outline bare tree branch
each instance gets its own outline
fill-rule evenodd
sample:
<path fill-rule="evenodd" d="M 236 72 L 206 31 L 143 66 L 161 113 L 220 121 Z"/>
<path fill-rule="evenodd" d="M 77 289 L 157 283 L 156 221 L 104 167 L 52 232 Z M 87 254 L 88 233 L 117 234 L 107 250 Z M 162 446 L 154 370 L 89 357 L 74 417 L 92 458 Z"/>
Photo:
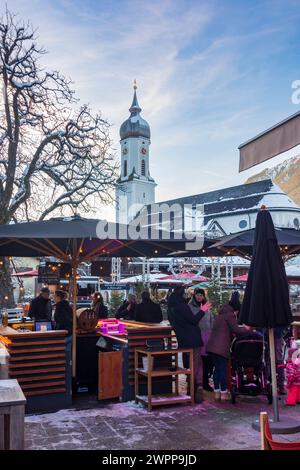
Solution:
<path fill-rule="evenodd" d="M 40 58 L 46 52 L 37 46 L 36 33 L 30 25 L 20 22 L 15 15 L 7 11 L 0 21 L 0 85 L 3 91 L 3 102 L 0 101 L 0 223 L 6 223 L 17 218 L 34 219 L 43 219 L 53 213 L 73 210 L 87 212 L 93 210 L 98 206 L 112 201 L 118 167 L 111 149 L 111 140 L 109 134 L 109 125 L 99 114 L 93 115 L 88 105 L 83 105 L 76 111 L 74 107 L 78 101 L 71 87 L 72 82 L 57 71 L 44 70 L 40 64 Z"/>

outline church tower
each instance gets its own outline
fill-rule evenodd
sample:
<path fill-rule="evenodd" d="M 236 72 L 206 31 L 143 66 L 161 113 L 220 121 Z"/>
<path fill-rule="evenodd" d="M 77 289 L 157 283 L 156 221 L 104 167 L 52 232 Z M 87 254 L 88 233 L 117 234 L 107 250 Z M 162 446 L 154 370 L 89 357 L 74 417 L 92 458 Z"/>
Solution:
<path fill-rule="evenodd" d="M 132 104 L 129 110 L 130 114 L 129 118 L 120 126 L 121 164 L 121 174 L 117 182 L 116 197 L 116 222 L 128 224 L 136 215 L 142 207 L 155 202 L 155 188 L 156 184 L 154 180 L 150 175 L 149 168 L 150 132 L 149 124 L 140 116 L 141 109 L 138 103 L 136 91 L 137 87 L 134 81 L 134 92 Z"/>

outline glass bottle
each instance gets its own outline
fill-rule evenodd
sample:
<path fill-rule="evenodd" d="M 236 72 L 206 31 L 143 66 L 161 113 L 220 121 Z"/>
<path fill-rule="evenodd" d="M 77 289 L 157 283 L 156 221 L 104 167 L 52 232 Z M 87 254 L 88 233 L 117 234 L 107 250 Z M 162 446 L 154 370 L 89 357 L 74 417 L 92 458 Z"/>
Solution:
<path fill-rule="evenodd" d="M 8 313 L 6 309 L 3 312 L 2 322 L 2 326 L 5 328 L 6 327 L 8 327 Z"/>

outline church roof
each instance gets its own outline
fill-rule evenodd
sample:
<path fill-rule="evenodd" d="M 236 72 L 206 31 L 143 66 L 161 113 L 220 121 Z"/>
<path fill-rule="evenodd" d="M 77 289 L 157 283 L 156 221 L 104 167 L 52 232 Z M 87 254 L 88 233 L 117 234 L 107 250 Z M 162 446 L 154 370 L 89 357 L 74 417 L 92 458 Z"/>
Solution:
<path fill-rule="evenodd" d="M 137 98 L 136 89 L 137 88 L 135 83 L 134 87 L 134 91 L 133 100 L 130 108 L 129 109 L 130 115 L 128 119 L 123 122 L 120 128 L 120 136 L 121 140 L 131 137 L 144 137 L 150 139 L 150 127 L 146 120 L 143 119 L 140 115 L 141 109 L 138 102 Z"/>
<path fill-rule="evenodd" d="M 300 213 L 300 209 L 277 185 L 273 183 L 271 179 L 268 179 L 260 181 L 231 187 L 170 200 L 159 202 L 158 205 L 165 204 L 169 205 L 178 204 L 181 206 L 188 205 L 194 206 L 204 204 L 204 226 L 208 227 L 211 221 L 224 216 L 233 216 L 237 214 L 250 213 L 257 212 L 261 205 L 266 205 L 269 210 L 291 210 Z M 150 205 L 144 207 L 148 214 L 152 213 Z"/>
<path fill-rule="evenodd" d="M 296 209 L 300 211 L 300 209 L 277 185 L 273 183 L 271 179 L 267 179 L 260 181 L 231 187 L 176 199 L 165 201 L 162 203 L 172 204 L 177 203 L 181 205 L 190 204 L 194 205 L 199 204 L 204 204 L 205 208 L 205 215 L 214 215 L 229 214 L 235 212 L 254 210 L 258 210 L 263 203 L 270 209 L 274 208 L 278 209 L 280 208 L 284 209 L 291 208 Z"/>

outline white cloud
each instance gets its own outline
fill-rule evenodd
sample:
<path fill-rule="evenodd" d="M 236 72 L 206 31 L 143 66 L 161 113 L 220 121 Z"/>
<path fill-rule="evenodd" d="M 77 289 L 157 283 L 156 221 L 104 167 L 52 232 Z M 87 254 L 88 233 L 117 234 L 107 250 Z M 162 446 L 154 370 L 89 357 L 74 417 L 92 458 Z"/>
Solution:
<path fill-rule="evenodd" d="M 114 146 L 118 151 L 118 132 L 121 122 L 127 118 L 132 96 L 131 84 L 135 77 L 138 82 L 138 98 L 143 111 L 143 117 L 150 122 L 152 134 L 151 172 L 159 184 L 157 191 L 159 195 L 168 199 L 191 192 L 213 189 L 245 179 L 237 173 L 238 163 L 237 147 L 255 128 L 255 116 L 260 113 L 261 103 L 255 101 L 257 91 L 255 85 L 249 87 L 255 65 L 243 55 L 248 53 L 249 43 L 253 47 L 261 43 L 254 54 L 264 54 L 267 49 L 272 50 L 271 38 L 283 31 L 286 25 L 267 24 L 264 28 L 259 27 L 251 31 L 219 29 L 220 14 L 217 2 L 192 2 L 179 0 L 153 1 L 119 1 L 107 2 L 103 0 L 97 2 L 64 0 L 10 0 L 9 7 L 25 19 L 29 18 L 38 30 L 40 41 L 49 52 L 43 59 L 45 66 L 58 69 L 64 74 L 73 78 L 76 91 L 83 102 L 89 102 L 95 110 L 101 109 L 104 117 L 113 124 L 112 131 Z M 233 18 L 231 25 L 238 24 L 240 18 Z M 199 184 L 198 171 L 205 175 Z M 230 175 L 225 174 L 229 164 L 231 170 Z"/>

